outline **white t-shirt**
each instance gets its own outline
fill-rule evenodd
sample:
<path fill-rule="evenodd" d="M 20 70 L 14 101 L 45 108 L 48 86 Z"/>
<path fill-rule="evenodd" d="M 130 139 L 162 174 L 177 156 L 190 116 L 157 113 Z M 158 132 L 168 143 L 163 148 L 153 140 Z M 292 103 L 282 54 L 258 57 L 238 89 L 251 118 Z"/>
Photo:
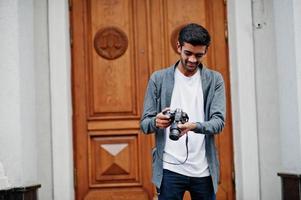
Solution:
<path fill-rule="evenodd" d="M 192 177 L 204 177 L 210 175 L 208 167 L 207 159 L 205 153 L 205 142 L 203 134 L 197 134 L 191 131 L 188 132 L 188 157 L 187 161 L 183 164 L 177 165 L 169 164 L 168 162 L 175 163 L 179 163 L 184 161 L 187 155 L 185 140 L 187 139 L 185 134 L 176 141 L 169 139 L 170 127 L 168 127 L 165 132 L 166 132 L 166 142 L 163 156 L 163 160 L 167 162 L 163 162 L 163 168 L 181 174 Z M 173 110 L 180 107 L 183 111 L 187 113 L 189 117 L 189 121 L 194 122 L 204 122 L 204 106 L 202 86 L 200 71 L 199 69 L 192 77 L 187 77 L 183 74 L 176 67 L 175 74 L 175 81 L 172 96 L 170 108 Z"/>

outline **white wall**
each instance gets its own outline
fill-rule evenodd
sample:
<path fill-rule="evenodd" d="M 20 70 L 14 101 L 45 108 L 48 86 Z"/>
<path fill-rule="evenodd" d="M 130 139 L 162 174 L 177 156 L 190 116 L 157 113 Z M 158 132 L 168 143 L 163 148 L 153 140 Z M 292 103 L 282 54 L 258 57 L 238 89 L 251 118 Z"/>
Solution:
<path fill-rule="evenodd" d="M 274 199 L 281 199 L 281 190 L 280 177 L 277 176 L 277 172 L 296 173 L 301 173 L 301 124 L 301 58 L 300 40 L 301 30 L 301 14 L 300 1 L 296 0 L 285 1 L 281 0 L 264 0 L 242 1 L 228 0 L 229 41 L 230 55 L 230 64 L 234 145 L 234 152 L 236 176 L 236 193 L 237 199 L 261 199 L 265 200 Z M 250 95 L 245 97 L 245 91 Z M 254 112 L 256 113 L 254 123 Z M 253 155 L 249 152 L 253 150 Z"/>
<path fill-rule="evenodd" d="M 0 108 L 0 163 L 1 161 L 11 186 L 21 186 L 30 183 L 37 183 L 37 144 L 35 126 L 35 85 L 33 47 L 33 11 L 32 0 L 22 1 L 13 0 L 9 1 L 1 0 L 0 3 L 0 78 L 0 97 L 1 101 Z"/>
<path fill-rule="evenodd" d="M 0 68 L 0 100 L 1 98 L 0 111 L 0 159 L 11 184 L 21 184 L 21 180 L 17 177 L 21 177 L 22 171 L 20 168 L 22 162 L 21 159 L 21 136 L 20 138 L 21 125 L 19 124 L 20 116 L 20 81 L 19 68 L 18 33 L 19 29 L 17 1 L 7 1 L 1 0 L 0 9 L 0 61 L 1 59 Z M 9 156 L 6 152 L 10 152 Z M 10 170 L 7 170 L 9 166 Z"/>
<path fill-rule="evenodd" d="M 70 58 L 71 51 L 70 46 L 68 0 L 53 0 L 48 2 L 49 32 L 50 79 L 51 97 L 51 118 L 52 140 L 52 151 L 53 155 L 52 159 L 53 163 L 53 192 L 55 200 L 70 200 L 74 199 L 73 170 L 72 126 L 72 114 L 71 91 L 71 56 Z"/>
<path fill-rule="evenodd" d="M 72 142 L 71 101 L 71 79 L 69 35 L 68 1 L 26 0 L 0 0 L 0 100 L 0 163 L 3 168 L 11 187 L 26 186 L 30 184 L 43 184 L 39 192 L 39 198 L 47 200 L 58 199 L 70 200 L 74 199 L 73 182 Z"/>
<path fill-rule="evenodd" d="M 53 183 L 52 176 L 53 178 L 52 165 L 52 150 L 51 127 L 50 86 L 50 78 L 48 42 L 48 7 L 47 0 L 34 0 L 34 50 L 35 72 L 35 80 L 36 93 L 35 97 L 36 103 L 36 124 L 38 157 L 37 170 L 38 177 L 38 181 L 42 186 L 38 191 L 39 199 L 44 200 L 53 200 Z"/>
<path fill-rule="evenodd" d="M 273 8 L 273 1 L 269 0 L 253 1 L 252 11 L 253 9 L 253 22 L 255 62 L 256 102 L 258 133 L 259 152 L 260 180 L 261 189 L 260 190 L 260 199 L 267 200 L 272 199 L 274 200 L 281 199 L 281 188 L 280 179 L 277 175 L 281 168 L 280 143 L 280 133 L 279 128 L 280 118 L 278 85 L 277 61 L 275 37 L 274 17 Z"/>
<path fill-rule="evenodd" d="M 0 0 L 0 42 L 0 97 L 1 101 L 0 108 L 0 161 L 3 165 L 6 174 L 11 187 L 28 186 L 31 184 L 41 184 L 42 186 L 39 190 L 39 195 L 40 199 L 53 199 L 52 174 L 52 170 L 50 108 L 49 61 L 48 48 L 48 31 L 47 0 L 42 0 L 33 1 L 29 0 L 10 1 Z"/>
<path fill-rule="evenodd" d="M 275 0 L 273 9 L 274 9 L 276 40 L 276 47 L 277 55 L 276 55 L 279 89 L 279 105 L 280 115 L 281 155 L 282 171 L 288 173 L 301 173 L 301 97 L 301 83 L 300 69 L 301 65 L 300 58 L 301 60 L 300 47 L 301 25 L 300 14 L 301 10 L 300 5 L 300 1 L 293 1 L 295 0 L 287 1 Z"/>
<path fill-rule="evenodd" d="M 236 199 L 251 200 L 255 200 L 260 199 L 259 161 L 257 125 L 256 98 L 254 60 L 254 43 L 252 21 L 252 8 L 251 1 L 246 0 L 242 1 L 228 0 L 228 18 L 229 40 L 230 71 L 231 87 L 231 92 L 233 127 L 234 153 L 235 176 L 236 186 Z"/>

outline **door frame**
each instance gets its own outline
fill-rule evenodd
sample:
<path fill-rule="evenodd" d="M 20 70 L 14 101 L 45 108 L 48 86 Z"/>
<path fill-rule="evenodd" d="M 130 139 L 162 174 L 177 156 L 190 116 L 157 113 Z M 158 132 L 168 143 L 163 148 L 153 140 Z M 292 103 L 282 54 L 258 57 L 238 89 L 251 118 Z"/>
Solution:
<path fill-rule="evenodd" d="M 260 199 L 260 186 L 259 157 L 259 151 L 257 129 L 257 109 L 255 82 L 255 58 L 254 53 L 255 49 L 254 44 L 254 35 L 249 33 L 253 33 L 253 16 L 252 1 L 241 1 L 229 0 L 227 7 L 228 30 L 229 36 L 228 40 L 230 68 L 230 85 L 232 105 L 232 120 L 233 140 L 236 192 L 236 199 Z"/>
<path fill-rule="evenodd" d="M 51 131 L 52 159 L 52 171 L 53 196 L 54 200 L 64 199 L 67 200 L 73 200 L 75 195 L 74 194 L 73 158 L 72 119 L 71 76 L 71 51 L 70 44 L 69 21 L 69 11 L 68 0 L 52 0 L 48 2 L 48 34 L 50 86 Z"/>
<path fill-rule="evenodd" d="M 232 106 L 233 138 L 234 157 L 236 190 L 236 199 L 259 199 L 260 195 L 258 144 L 256 107 L 255 84 L 254 61 L 254 52 L 253 35 L 248 33 L 253 33 L 252 10 L 251 2 L 227 0 L 227 15 L 228 21 L 229 41 L 228 45 L 229 49 L 231 94 Z M 53 0 L 48 2 L 48 15 L 49 51 L 51 110 L 52 148 L 52 161 L 53 177 L 53 193 L 54 199 L 74 200 L 73 152 L 72 137 L 73 133 L 72 128 L 72 109 L 71 86 L 71 57 L 69 25 L 69 4 L 68 0 Z M 245 91 L 252 91 L 246 95 Z M 248 155 L 252 152 L 251 156 Z"/>

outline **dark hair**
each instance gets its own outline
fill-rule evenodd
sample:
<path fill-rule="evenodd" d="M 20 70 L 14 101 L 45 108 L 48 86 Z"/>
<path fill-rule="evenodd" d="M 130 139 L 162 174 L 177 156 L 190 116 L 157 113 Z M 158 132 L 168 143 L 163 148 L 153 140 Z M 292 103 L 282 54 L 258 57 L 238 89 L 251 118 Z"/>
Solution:
<path fill-rule="evenodd" d="M 188 43 L 194 46 L 199 45 L 203 45 L 208 47 L 210 44 L 211 38 L 208 31 L 202 26 L 198 24 L 192 23 L 185 26 L 180 30 L 178 40 L 181 46 L 185 45 L 184 44 L 184 42 Z"/>

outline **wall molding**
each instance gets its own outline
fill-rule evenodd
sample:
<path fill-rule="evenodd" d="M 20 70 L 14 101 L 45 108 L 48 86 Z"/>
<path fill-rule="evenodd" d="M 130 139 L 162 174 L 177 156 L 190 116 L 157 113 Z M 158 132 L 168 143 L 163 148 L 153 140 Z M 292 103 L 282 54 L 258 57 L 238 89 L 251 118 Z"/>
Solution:
<path fill-rule="evenodd" d="M 236 195 L 236 199 L 255 200 L 260 200 L 260 182 L 259 157 L 257 117 L 255 71 L 254 46 L 252 10 L 252 1 L 241 1 L 229 0 L 227 8 L 229 37 L 229 50 L 230 70 L 231 94 L 232 106 L 233 128 L 234 158 L 235 167 Z"/>
<path fill-rule="evenodd" d="M 55 200 L 65 199 L 66 200 L 74 200 L 73 177 L 73 171 L 72 130 L 72 114 L 71 91 L 71 60 L 70 56 L 71 52 L 70 46 L 69 23 L 68 0 L 60 1 L 62 0 L 53 0 L 48 2 L 49 42 L 50 81 L 51 105 L 51 118 L 52 140 L 52 157 L 53 179 L 53 195 Z"/>

